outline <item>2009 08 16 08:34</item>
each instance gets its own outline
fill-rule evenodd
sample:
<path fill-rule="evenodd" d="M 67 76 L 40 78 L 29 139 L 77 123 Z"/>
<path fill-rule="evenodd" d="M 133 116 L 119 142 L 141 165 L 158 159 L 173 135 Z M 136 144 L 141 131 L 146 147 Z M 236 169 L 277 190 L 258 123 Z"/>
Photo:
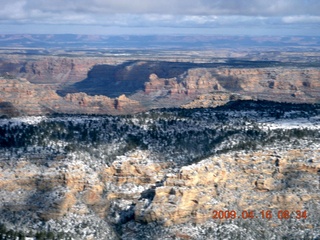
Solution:
<path fill-rule="evenodd" d="M 237 219 L 235 218 L 244 219 L 253 219 L 260 218 L 269 220 L 275 217 L 279 219 L 288 219 L 292 218 L 299 219 L 306 219 L 307 217 L 307 210 L 287 211 L 289 210 L 279 210 L 275 213 L 270 210 L 252 211 L 254 210 L 244 210 L 240 213 L 238 213 L 234 210 L 213 210 L 212 214 L 212 219 Z"/>

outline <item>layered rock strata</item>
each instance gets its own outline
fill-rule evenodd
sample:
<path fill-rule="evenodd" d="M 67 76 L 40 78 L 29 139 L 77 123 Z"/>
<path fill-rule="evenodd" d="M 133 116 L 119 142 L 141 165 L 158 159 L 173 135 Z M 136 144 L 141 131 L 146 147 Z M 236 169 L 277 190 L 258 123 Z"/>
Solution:
<path fill-rule="evenodd" d="M 225 154 L 208 158 L 196 164 L 185 166 L 177 171 L 171 170 L 171 163 L 155 162 L 149 159 L 149 152 L 140 150 L 119 158 L 108 167 L 95 162 L 94 166 L 85 161 L 68 159 L 57 159 L 48 165 L 41 165 L 35 161 L 31 162 L 26 159 L 17 161 L 14 167 L 10 166 L 10 162 L 2 161 L 1 166 L 0 185 L 1 211 L 25 215 L 36 213 L 32 219 L 48 221 L 52 219 L 59 222 L 72 215 L 82 218 L 88 215 L 94 215 L 102 219 L 107 219 L 115 224 L 124 224 L 131 221 L 151 224 L 155 223 L 167 226 L 193 222 L 201 225 L 212 220 L 214 210 L 220 211 L 233 210 L 239 214 L 243 211 L 254 211 L 257 217 L 261 220 L 260 212 L 270 210 L 274 214 L 273 218 L 265 222 L 266 226 L 279 227 L 284 223 L 276 215 L 278 211 L 288 210 L 294 219 L 297 211 L 308 211 L 307 219 L 295 220 L 301 229 L 317 228 L 316 223 L 320 197 L 318 192 L 320 164 L 317 160 L 320 155 L 320 151 L 313 149 L 277 151 L 271 150 L 247 153 Z M 226 219 L 215 219 L 214 221 L 226 221 Z M 253 218 L 249 221 L 259 221 Z"/>
<path fill-rule="evenodd" d="M 50 86 L 39 84 L 33 84 L 25 79 L 15 79 L 5 78 L 1 77 L 0 82 L 1 95 L 0 98 L 0 114 L 6 116 L 12 116 L 39 115 L 58 113 L 85 114 L 125 114 L 143 111 L 144 109 L 139 102 L 130 99 L 123 95 L 113 99 L 105 96 L 90 96 L 85 93 L 68 94 L 64 97 L 59 96 Z"/>
<path fill-rule="evenodd" d="M 269 100 L 281 102 L 306 103 L 317 103 L 320 99 L 320 69 L 313 67 L 244 67 L 226 67 L 218 66 L 214 68 L 210 65 L 201 64 L 142 61 L 135 61 L 114 65 L 99 64 L 102 60 L 74 64 L 75 59 L 55 58 L 42 62 L 33 70 L 20 70 L 20 72 L 11 71 L 13 75 L 9 73 L 2 73 L 0 84 L 1 93 L 0 102 L 0 114 L 9 116 L 22 115 L 36 115 L 58 113 L 107 114 L 128 114 L 156 108 L 179 107 L 193 108 L 202 107 L 213 107 L 225 104 L 226 102 L 241 99 L 252 99 Z M 66 72 L 75 71 L 74 75 L 61 76 L 57 73 L 61 70 L 61 74 Z M 16 77 L 22 75 L 27 78 Z M 41 75 L 44 70 L 45 74 Z"/>

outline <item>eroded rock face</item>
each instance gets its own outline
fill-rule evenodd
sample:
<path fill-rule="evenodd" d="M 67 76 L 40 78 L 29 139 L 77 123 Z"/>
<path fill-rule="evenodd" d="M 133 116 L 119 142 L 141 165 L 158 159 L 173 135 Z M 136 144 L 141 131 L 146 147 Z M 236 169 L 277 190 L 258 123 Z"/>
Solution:
<path fill-rule="evenodd" d="M 29 115 L 40 115 L 56 113 L 99 114 L 125 114 L 143 111 L 144 109 L 139 102 L 130 99 L 123 95 L 118 98 L 113 99 L 105 96 L 90 96 L 84 93 L 80 93 L 68 94 L 64 97 L 59 96 L 50 86 L 38 84 L 33 84 L 25 79 L 18 79 L 0 78 L 0 88 L 1 92 L 0 103 L 0 115 L 12 116 Z"/>
<path fill-rule="evenodd" d="M 14 212 L 37 213 L 33 218 L 47 221 L 51 219 L 59 221 L 72 213 L 79 217 L 93 214 L 98 217 L 117 224 L 122 224 L 132 221 L 151 224 L 155 223 L 167 226 L 190 223 L 204 224 L 212 218 L 214 210 L 233 210 L 240 214 L 242 210 L 253 211 L 258 215 L 260 211 L 270 210 L 275 214 L 280 210 L 288 210 L 293 214 L 300 210 L 308 210 L 309 219 L 299 222 L 301 229 L 313 227 L 312 223 L 317 217 L 310 207 L 319 205 L 320 196 L 318 192 L 320 163 L 309 159 L 317 159 L 320 155 L 319 150 L 301 149 L 283 151 L 260 151 L 248 153 L 224 154 L 206 159 L 196 164 L 182 167 L 178 172 L 173 171 L 169 163 L 154 162 L 150 160 L 148 151 L 137 151 L 125 156 L 120 157 L 108 167 L 102 164 L 92 168 L 86 161 L 66 159 L 52 162 L 49 166 L 38 165 L 25 160 L 17 162 L 14 167 L 10 167 L 5 161 L 1 163 L 0 184 L 1 210 L 8 212 Z M 275 217 L 266 223 L 269 227 L 279 225 L 279 220 Z M 215 221 L 226 221 L 217 219 Z"/>
<path fill-rule="evenodd" d="M 52 56 L 44 57 L 29 57 L 25 59 L 27 57 L 18 56 L 8 56 L 8 58 L 0 62 L 0 71 L 3 73 L 8 73 L 17 77 L 23 77 L 27 79 L 32 83 L 41 84 L 48 84 L 52 85 L 59 84 L 68 84 L 77 82 L 82 80 L 86 78 L 88 72 L 94 65 L 99 64 L 115 64 L 122 61 L 113 60 L 109 58 L 105 59 L 100 58 L 80 57 L 76 57 L 72 58 L 68 57 L 56 57 Z"/>
<path fill-rule="evenodd" d="M 240 67 L 232 66 L 228 67 L 220 66 L 213 67 L 215 64 L 197 64 L 177 62 L 137 61 L 126 62 L 117 65 L 101 64 L 104 60 L 89 58 L 81 62 L 80 59 L 52 57 L 43 59 L 36 62 L 27 62 L 23 71 L 15 73 L 16 64 L 10 65 L 11 73 L 3 73 L 0 83 L 1 94 L 0 101 L 0 110 L 3 115 L 37 115 L 55 113 L 118 114 L 129 114 L 156 108 L 175 107 L 195 108 L 200 107 L 213 107 L 225 104 L 226 102 L 241 99 L 252 99 L 269 100 L 281 102 L 306 103 L 314 103 L 319 101 L 320 91 L 320 69 L 313 67 L 305 68 L 291 67 Z M 27 78 L 18 78 L 22 76 Z"/>
<path fill-rule="evenodd" d="M 251 93 L 251 95 L 263 98 L 268 94 L 280 101 L 283 101 L 288 96 L 292 97 L 286 101 L 299 102 L 310 101 L 314 100 L 314 101 L 318 100 L 319 92 L 319 83 L 320 71 L 316 68 L 298 69 L 300 68 L 288 68 L 281 67 L 277 68 L 246 69 L 228 69 L 224 68 L 216 70 L 215 73 L 221 85 L 226 89 L 231 91 L 235 90 L 241 92 Z"/>
<path fill-rule="evenodd" d="M 196 108 L 200 108 L 198 107 L 204 108 L 221 106 L 225 104 L 230 101 L 245 100 L 254 100 L 254 98 L 250 96 L 247 95 L 233 94 L 225 92 L 218 92 L 218 91 L 215 93 L 201 94 L 192 101 L 189 103 L 185 104 L 180 107 L 185 108 L 191 108 L 189 109 Z"/>
<path fill-rule="evenodd" d="M 115 76 L 114 80 L 116 85 L 120 84 L 116 91 L 122 92 L 126 92 L 126 84 L 131 85 L 131 81 L 144 81 L 144 87 L 137 92 L 131 92 L 130 98 L 138 101 L 147 108 L 168 107 L 179 107 L 180 105 L 189 104 L 189 107 L 214 107 L 230 100 L 243 99 L 259 99 L 289 102 L 317 102 L 319 99 L 319 86 L 318 82 L 319 76 L 319 70 L 315 68 L 306 69 L 288 68 L 235 69 L 221 68 L 213 69 L 209 68 L 195 68 L 190 70 L 186 69 L 184 73 L 175 75 L 171 71 L 172 78 L 166 78 L 160 77 L 155 73 L 151 73 L 148 77 L 140 74 L 135 69 L 136 76 L 131 72 L 126 80 L 126 74 L 119 79 Z M 135 63 L 141 69 L 150 65 L 144 63 L 140 64 Z M 227 100 L 221 99 L 222 94 L 232 96 Z M 171 64 L 167 64 L 168 72 Z M 90 87 L 91 95 L 94 88 Z M 132 71 L 136 68 L 134 64 Z M 90 79 L 85 80 L 89 83 Z M 215 97 L 218 95 L 220 98 Z"/>
<path fill-rule="evenodd" d="M 232 69 L 223 68 L 209 69 L 195 69 L 189 70 L 183 78 L 160 79 L 156 74 L 150 75 L 150 81 L 146 83 L 144 91 L 147 95 L 140 98 L 145 100 L 142 102 L 148 102 L 155 97 L 162 96 L 162 99 L 157 98 L 157 107 L 161 101 L 163 105 L 169 104 L 164 99 L 172 99 L 172 106 L 178 107 L 174 103 L 186 108 L 209 107 L 214 107 L 219 106 L 231 101 L 242 99 L 242 100 L 259 99 L 283 102 L 306 103 L 314 103 L 319 101 L 319 69 L 314 68 L 306 69 L 275 68 L 247 69 Z"/>
<path fill-rule="evenodd" d="M 200 223 L 212 218 L 212 210 L 221 210 L 226 209 L 240 212 L 244 210 L 250 210 L 258 212 L 264 210 L 287 210 L 294 212 L 300 209 L 305 209 L 310 202 L 317 201 L 320 197 L 316 190 L 318 186 L 317 176 L 317 172 L 320 168 L 319 163 L 313 164 L 309 164 L 299 159 L 305 159 L 315 157 L 318 153 L 313 153 L 307 150 L 302 151 L 296 150 L 291 150 L 284 153 L 279 156 L 270 151 L 262 152 L 257 152 L 248 155 L 244 154 L 238 154 L 234 156 L 223 155 L 211 158 L 194 165 L 182 167 L 178 174 L 171 174 L 167 176 L 164 186 L 157 188 L 155 192 L 155 197 L 149 206 L 145 208 L 145 204 L 142 200 L 136 205 L 135 218 L 138 221 L 143 221 L 148 222 L 159 221 L 166 225 L 177 224 L 189 221 Z M 279 166 L 275 165 L 279 160 Z"/>
<path fill-rule="evenodd" d="M 5 102 L 10 103 L 17 113 L 13 115 L 39 115 L 49 113 L 51 112 L 50 109 L 54 105 L 59 103 L 60 98 L 53 89 L 47 86 L 31 84 L 30 82 L 25 79 L 5 78 L 0 78 L 1 99 L 0 100 L 2 103 Z M 7 111 L 5 110 L 0 113 L 6 115 Z M 8 116 L 12 116 L 10 113 Z"/>
<path fill-rule="evenodd" d="M 80 113 L 99 114 L 125 114 L 137 112 L 144 110 L 144 108 L 136 101 L 132 100 L 128 98 L 124 95 L 122 95 L 115 99 L 109 98 L 105 96 L 100 95 L 90 96 L 84 93 L 76 93 L 72 94 L 68 94 L 62 99 L 70 103 L 77 108 Z M 68 112 L 68 110 L 63 108 L 63 105 L 60 111 L 63 112 Z"/>

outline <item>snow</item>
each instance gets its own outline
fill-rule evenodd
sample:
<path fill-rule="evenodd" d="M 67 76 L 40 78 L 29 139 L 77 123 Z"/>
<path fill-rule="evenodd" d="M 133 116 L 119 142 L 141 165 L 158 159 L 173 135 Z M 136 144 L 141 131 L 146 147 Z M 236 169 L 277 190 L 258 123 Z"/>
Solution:
<path fill-rule="evenodd" d="M 264 129 L 268 129 L 272 130 L 277 129 L 314 129 L 312 130 L 320 129 L 320 122 L 315 118 L 309 118 L 311 119 L 305 118 L 297 118 L 293 119 L 281 119 L 277 120 L 265 119 L 259 120 L 258 123 L 262 124 L 263 128 Z"/>
<path fill-rule="evenodd" d="M 43 121 L 47 119 L 47 117 L 43 116 L 30 116 L 28 117 L 18 117 L 7 119 L 0 119 L 0 125 L 9 125 L 7 124 L 14 125 L 19 125 L 23 123 L 25 124 L 34 125 L 38 124 Z"/>

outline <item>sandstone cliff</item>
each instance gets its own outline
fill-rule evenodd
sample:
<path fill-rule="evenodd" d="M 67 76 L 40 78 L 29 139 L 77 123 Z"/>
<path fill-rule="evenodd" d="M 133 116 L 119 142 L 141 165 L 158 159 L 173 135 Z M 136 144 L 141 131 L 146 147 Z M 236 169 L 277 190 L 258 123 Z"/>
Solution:
<path fill-rule="evenodd" d="M 89 70 L 95 65 L 100 64 L 116 64 L 121 63 L 121 60 L 106 58 L 107 59 L 91 57 L 64 57 L 44 56 L 40 57 L 21 56 L 9 55 L 0 61 L 0 73 L 8 73 L 14 76 L 28 79 L 31 83 L 56 85 L 65 84 L 71 84 L 85 79 Z"/>
<path fill-rule="evenodd" d="M 275 216 L 270 220 L 263 219 L 266 229 L 281 228 L 282 222 L 276 215 L 279 210 L 288 210 L 294 218 L 296 211 L 308 209 L 308 220 L 295 220 L 300 229 L 313 229 L 316 209 L 311 207 L 316 205 L 320 199 L 318 192 L 319 184 L 317 173 L 320 169 L 319 163 L 306 160 L 318 158 L 320 152 L 316 150 L 303 149 L 283 151 L 259 151 L 250 153 L 224 154 L 206 159 L 196 164 L 182 167 L 177 173 L 172 172 L 170 164 L 153 162 L 148 159 L 148 152 L 134 152 L 112 163 L 110 167 L 99 165 L 94 169 L 82 160 L 58 159 L 47 166 L 32 163 L 27 160 L 21 160 L 9 167 L 9 162 L 2 162 L 0 179 L 2 212 L 8 211 L 27 214 L 36 213 L 32 218 L 48 221 L 52 219 L 58 222 L 73 217 L 81 219 L 86 216 L 97 216 L 102 219 L 107 219 L 116 224 L 123 223 L 125 228 L 133 219 L 137 222 L 167 226 L 189 223 L 194 223 L 208 225 L 226 221 L 225 219 L 212 219 L 213 210 L 235 210 L 239 215 L 243 211 L 253 211 L 260 220 L 260 211 L 271 210 Z M 246 221 L 260 221 L 256 219 Z M 130 236 L 130 231 L 125 234 Z"/>
<path fill-rule="evenodd" d="M 271 63 L 266 62 L 267 68 L 261 63 L 256 67 L 248 66 L 244 64 L 210 63 L 165 62 L 155 61 L 130 61 L 121 63 L 122 59 L 102 58 L 41 57 L 28 61 L 18 57 L 14 60 L 3 60 L 0 67 L 2 74 L 2 81 L 1 110 L 3 115 L 38 115 L 56 112 L 63 113 L 127 114 L 157 108 L 182 106 L 187 108 L 208 107 L 213 107 L 224 104 L 229 101 L 240 99 L 256 99 L 300 103 L 315 103 L 319 101 L 320 91 L 320 68 L 312 67 L 286 66 L 285 64 L 273 67 Z"/>
<path fill-rule="evenodd" d="M 15 110 L 15 115 L 38 115 L 50 113 L 50 108 L 54 103 L 58 104 L 60 97 L 56 93 L 56 92 L 49 87 L 45 85 L 36 85 L 32 84 L 27 80 L 22 78 L 18 79 L 8 78 L 3 78 L 3 76 L 0 80 L 1 97 L 0 101 L 3 103 L 10 103 Z M 0 112 L 3 114 L 8 114 L 9 117 L 13 115 L 9 112 L 5 110 Z"/>
<path fill-rule="evenodd" d="M 230 91 L 240 92 L 245 92 L 253 96 L 256 96 L 260 99 L 262 99 L 292 102 L 317 102 L 319 99 L 319 84 L 320 72 L 318 68 L 293 68 L 276 67 L 272 68 L 252 69 L 219 69 L 214 71 L 215 76 L 219 79 L 219 83 L 226 89 Z"/>
<path fill-rule="evenodd" d="M 2 77 L 0 80 L 0 88 L 1 92 L 0 103 L 0 115 L 11 116 L 42 115 L 56 113 L 87 114 L 123 114 L 134 113 L 145 109 L 136 101 L 127 98 L 124 94 L 118 98 L 112 99 L 105 96 L 90 96 L 84 93 L 80 93 L 68 94 L 64 97 L 59 96 L 51 87 L 45 84 L 33 84 L 22 78 L 17 79 L 15 78 Z"/>

